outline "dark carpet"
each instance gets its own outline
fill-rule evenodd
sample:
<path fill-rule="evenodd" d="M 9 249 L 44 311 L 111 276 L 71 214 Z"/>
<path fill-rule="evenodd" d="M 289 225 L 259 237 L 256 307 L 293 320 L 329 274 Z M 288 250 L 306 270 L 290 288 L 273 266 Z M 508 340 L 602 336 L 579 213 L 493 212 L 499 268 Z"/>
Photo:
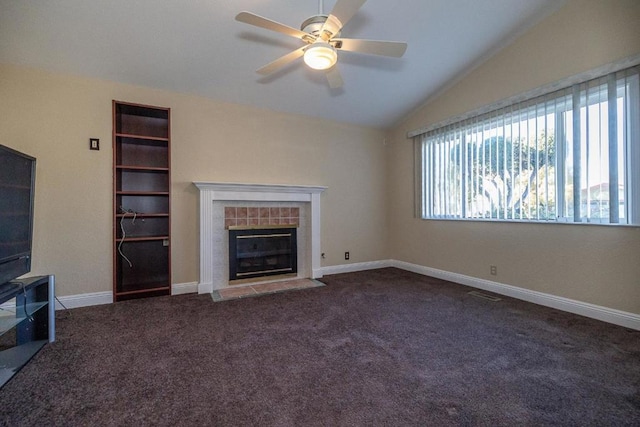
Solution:
<path fill-rule="evenodd" d="M 640 332 L 507 298 L 494 302 L 469 295 L 470 288 L 391 268 L 324 277 L 325 287 L 215 303 L 206 295 L 162 297 L 71 310 L 71 317 L 58 320 L 58 341 L 43 350 L 0 391 L 0 424 L 5 425 L 216 425 L 302 426 L 519 425 L 640 425 Z"/>

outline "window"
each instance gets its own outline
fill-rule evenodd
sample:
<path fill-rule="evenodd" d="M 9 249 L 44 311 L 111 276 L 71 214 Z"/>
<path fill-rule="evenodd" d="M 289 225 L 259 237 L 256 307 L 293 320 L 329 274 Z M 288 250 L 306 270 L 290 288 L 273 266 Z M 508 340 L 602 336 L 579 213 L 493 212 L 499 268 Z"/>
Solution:
<path fill-rule="evenodd" d="M 639 66 L 628 69 L 431 130 L 419 136 L 421 183 L 421 214 L 423 218 L 469 219 L 640 224 L 640 122 Z"/>

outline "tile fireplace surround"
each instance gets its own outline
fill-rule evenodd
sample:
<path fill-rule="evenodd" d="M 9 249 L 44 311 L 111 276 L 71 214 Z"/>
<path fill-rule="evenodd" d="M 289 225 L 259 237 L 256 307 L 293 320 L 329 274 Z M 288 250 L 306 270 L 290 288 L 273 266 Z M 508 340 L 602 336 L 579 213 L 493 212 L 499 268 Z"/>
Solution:
<path fill-rule="evenodd" d="M 225 207 L 268 207 L 299 208 L 298 251 L 298 277 L 322 278 L 321 267 L 320 220 L 320 194 L 327 188 L 318 186 L 282 185 L 229 183 L 208 182 L 193 182 L 200 192 L 200 280 L 198 284 L 198 293 L 210 293 L 214 290 L 229 288 L 228 253 L 228 231 L 225 226 Z"/>

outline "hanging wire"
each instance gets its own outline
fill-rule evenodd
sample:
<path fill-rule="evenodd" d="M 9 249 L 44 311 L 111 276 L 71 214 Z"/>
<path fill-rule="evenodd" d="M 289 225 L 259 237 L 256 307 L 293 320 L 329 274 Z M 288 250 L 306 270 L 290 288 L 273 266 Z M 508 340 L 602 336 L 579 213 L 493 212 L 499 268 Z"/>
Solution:
<path fill-rule="evenodd" d="M 133 215 L 132 224 L 134 224 L 137 216 L 137 212 L 129 210 L 126 210 L 121 207 L 123 214 L 120 220 L 120 225 L 122 236 L 119 242 L 118 247 L 118 251 L 122 258 L 128 263 L 129 267 L 132 267 L 132 263 L 124 254 L 122 250 L 122 246 L 126 238 L 126 234 L 123 222 L 128 213 Z"/>

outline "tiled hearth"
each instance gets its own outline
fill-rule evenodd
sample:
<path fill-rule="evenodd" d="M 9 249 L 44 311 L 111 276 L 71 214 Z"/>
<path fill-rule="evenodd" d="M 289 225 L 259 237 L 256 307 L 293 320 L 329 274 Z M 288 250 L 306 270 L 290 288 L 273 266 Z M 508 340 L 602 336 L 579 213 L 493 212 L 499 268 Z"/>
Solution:
<path fill-rule="evenodd" d="M 309 288 L 324 286 L 324 284 L 316 280 L 306 279 L 291 280 L 267 283 L 217 290 L 212 291 L 212 297 L 214 301 L 224 301 L 242 298 L 259 296 L 262 295 Z"/>
<path fill-rule="evenodd" d="M 226 183 L 194 182 L 200 192 L 200 279 L 198 286 L 198 293 L 210 293 L 216 290 L 240 288 L 241 284 L 230 288 L 228 256 L 229 247 L 228 234 L 228 227 L 258 226 L 265 225 L 273 226 L 294 224 L 297 229 L 297 248 L 298 268 L 297 279 L 314 278 L 322 278 L 321 267 L 320 223 L 320 195 L 327 187 L 311 186 L 248 184 Z M 254 284 L 245 287 L 258 286 Z"/>

